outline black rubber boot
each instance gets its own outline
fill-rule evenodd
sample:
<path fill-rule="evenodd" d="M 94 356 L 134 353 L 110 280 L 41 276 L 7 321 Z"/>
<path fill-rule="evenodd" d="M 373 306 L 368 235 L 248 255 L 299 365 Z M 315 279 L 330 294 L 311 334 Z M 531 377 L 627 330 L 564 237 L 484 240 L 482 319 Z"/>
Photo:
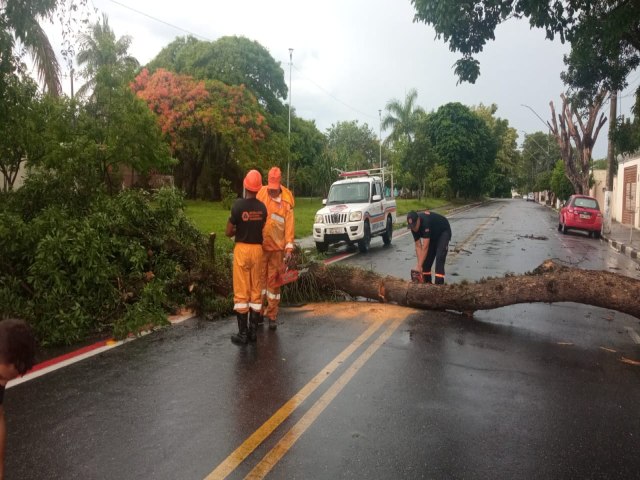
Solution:
<path fill-rule="evenodd" d="M 260 315 L 259 313 L 254 311 L 250 311 L 249 316 L 248 339 L 249 342 L 256 342 L 257 338 L 257 330 L 258 322 Z"/>
<path fill-rule="evenodd" d="M 239 345 L 246 345 L 248 342 L 248 334 L 247 321 L 248 313 L 237 313 L 238 333 L 231 336 L 232 343 Z"/>
<path fill-rule="evenodd" d="M 269 319 L 269 329 L 272 330 L 276 330 L 277 328 L 277 321 L 274 319 Z"/>

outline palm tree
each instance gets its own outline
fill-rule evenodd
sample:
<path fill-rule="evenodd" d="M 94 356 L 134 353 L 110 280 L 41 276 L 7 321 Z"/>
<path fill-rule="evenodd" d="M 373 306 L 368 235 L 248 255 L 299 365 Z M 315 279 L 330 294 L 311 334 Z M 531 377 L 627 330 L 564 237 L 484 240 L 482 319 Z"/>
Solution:
<path fill-rule="evenodd" d="M 13 35 L 8 40 L 8 51 L 0 52 L 0 58 L 5 55 L 11 55 L 14 46 L 13 38 L 19 41 L 32 56 L 35 62 L 39 80 L 44 84 L 47 91 L 56 96 L 62 91 L 61 87 L 58 62 L 54 51 L 48 38 L 38 21 L 51 14 L 59 1 L 55 0 L 27 1 L 23 0 L 0 0 L 0 28 Z"/>
<path fill-rule="evenodd" d="M 387 113 L 382 122 L 382 129 L 386 130 L 391 128 L 391 133 L 386 141 L 389 142 L 396 142 L 404 138 L 410 143 L 413 139 L 418 121 L 421 116 L 425 114 L 424 109 L 415 105 L 418 93 L 415 89 L 411 89 L 406 95 L 404 103 L 402 105 L 399 100 L 395 99 L 389 101 L 386 106 Z"/>
<path fill-rule="evenodd" d="M 139 65 L 139 61 L 128 54 L 128 49 L 131 43 L 131 36 L 124 36 L 116 40 L 115 34 L 109 25 L 107 15 L 103 13 L 103 18 L 91 26 L 89 31 L 81 34 L 79 38 L 81 44 L 77 59 L 78 66 L 84 67 L 81 73 L 87 82 L 78 90 L 78 96 L 84 96 L 91 90 L 95 89 L 99 77 L 107 82 L 116 82 L 109 85 L 114 87 L 131 77 Z"/>

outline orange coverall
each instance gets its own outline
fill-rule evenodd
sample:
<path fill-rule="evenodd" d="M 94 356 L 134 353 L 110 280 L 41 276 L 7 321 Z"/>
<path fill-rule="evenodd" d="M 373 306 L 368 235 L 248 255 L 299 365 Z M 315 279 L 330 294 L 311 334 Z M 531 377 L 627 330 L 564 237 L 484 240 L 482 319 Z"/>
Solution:
<path fill-rule="evenodd" d="M 267 220 L 263 229 L 263 238 L 262 277 L 265 288 L 262 293 L 263 305 L 266 301 L 267 306 L 263 311 L 263 315 L 271 320 L 276 320 L 279 308 L 280 298 L 280 287 L 276 282 L 278 273 L 284 269 L 284 253 L 293 251 L 295 234 L 294 223 L 294 207 L 295 203 L 293 193 L 285 187 L 281 186 L 281 193 L 277 200 L 269 195 L 267 186 L 263 186 L 257 195 L 257 199 L 263 202 L 267 209 Z"/>

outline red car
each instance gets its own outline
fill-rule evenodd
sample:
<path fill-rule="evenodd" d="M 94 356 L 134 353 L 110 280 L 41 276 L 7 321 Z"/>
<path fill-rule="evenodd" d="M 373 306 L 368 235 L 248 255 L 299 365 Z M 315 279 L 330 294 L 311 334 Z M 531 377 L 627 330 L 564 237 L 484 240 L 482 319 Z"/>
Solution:
<path fill-rule="evenodd" d="M 590 237 L 599 238 L 602 227 L 603 216 L 601 212 L 597 201 L 595 198 L 583 195 L 572 195 L 560 210 L 559 217 L 558 230 L 566 234 L 568 229 L 586 231 Z"/>

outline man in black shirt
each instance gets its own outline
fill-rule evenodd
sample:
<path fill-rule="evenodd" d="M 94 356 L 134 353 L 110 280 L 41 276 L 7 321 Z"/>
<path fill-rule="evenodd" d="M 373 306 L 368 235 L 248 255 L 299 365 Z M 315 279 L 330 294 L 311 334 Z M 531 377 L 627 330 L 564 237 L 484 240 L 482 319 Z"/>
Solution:
<path fill-rule="evenodd" d="M 263 239 L 262 232 L 267 216 L 267 210 L 264 204 L 255 197 L 262 186 L 262 176 L 257 170 L 250 170 L 245 177 L 243 184 L 245 191 L 245 198 L 237 199 L 233 204 L 225 232 L 228 237 L 235 237 L 235 244 L 233 258 L 234 309 L 237 314 L 238 334 L 231 337 L 233 343 L 241 345 L 256 341 L 256 332 L 258 320 L 262 309 L 262 258 L 263 252 L 262 247 Z"/>
<path fill-rule="evenodd" d="M 407 226 L 411 231 L 414 239 L 417 258 L 417 263 L 416 270 L 422 272 L 424 283 L 431 283 L 432 279 L 432 273 L 431 271 L 434 260 L 436 264 L 435 269 L 435 284 L 444 284 L 445 276 L 445 263 L 448 250 L 448 245 L 451 238 L 451 229 L 447 218 L 441 215 L 427 210 L 419 213 L 411 210 L 407 215 Z"/>
<path fill-rule="evenodd" d="M 4 462 L 6 442 L 6 426 L 4 413 L 3 400 L 6 384 L 11 380 L 26 373 L 33 365 L 34 361 L 36 344 L 34 336 L 29 326 L 24 321 L 12 319 L 0 321 L 0 479 L 4 479 Z"/>

